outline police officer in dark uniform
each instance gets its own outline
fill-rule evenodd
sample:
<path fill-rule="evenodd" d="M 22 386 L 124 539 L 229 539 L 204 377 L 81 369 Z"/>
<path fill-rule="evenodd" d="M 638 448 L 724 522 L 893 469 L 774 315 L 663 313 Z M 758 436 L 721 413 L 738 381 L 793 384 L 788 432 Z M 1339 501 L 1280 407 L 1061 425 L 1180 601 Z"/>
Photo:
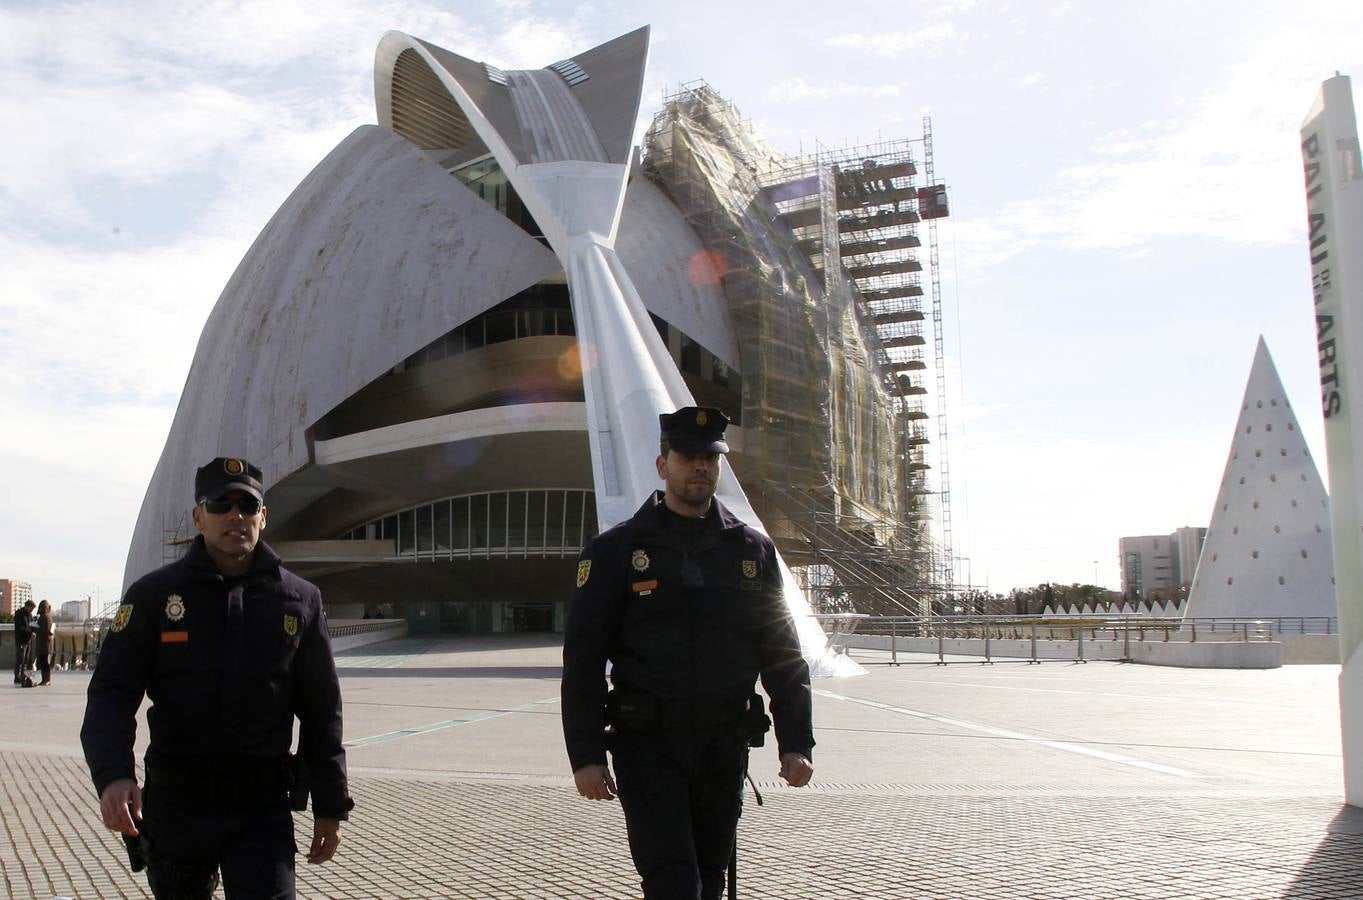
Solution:
<path fill-rule="evenodd" d="M 791 786 L 804 786 L 812 775 L 812 725 L 809 675 L 781 589 L 781 575 L 772 541 L 734 517 L 715 497 L 728 420 L 718 409 L 690 407 L 660 417 L 661 439 L 657 468 L 666 490 L 655 492 L 631 519 L 594 538 L 581 554 L 565 629 L 562 713 L 567 748 L 578 793 L 593 800 L 621 799 L 632 855 L 647 898 L 720 898 L 725 882 L 724 871 L 733 854 L 750 741 L 755 742 L 769 724 L 754 688 L 759 676 L 769 698 L 781 762 L 780 774 Z M 609 694 L 604 672 L 608 660 L 612 665 Z M 606 763 L 611 750 L 614 778 Z"/>
<path fill-rule="evenodd" d="M 267 522 L 260 469 L 238 458 L 218 458 L 196 471 L 193 519 L 199 533 L 183 558 L 134 582 L 123 599 L 104 642 L 90 684 L 81 738 L 106 827 L 124 834 L 135 870 L 145 863 L 152 892 L 158 898 L 209 898 L 221 876 L 228 898 L 294 898 L 294 835 L 291 808 L 302 809 L 310 790 L 315 824 L 307 860 L 321 864 L 336 852 L 341 822 L 353 806 L 347 787 L 340 692 L 319 589 L 283 568 L 278 556 L 259 537 Z M 138 788 L 134 767 L 135 717 L 144 694 L 153 702 L 147 714 L 151 740 L 145 756 L 145 788 Z M 290 757 L 294 716 L 300 723 L 299 756 Z"/>

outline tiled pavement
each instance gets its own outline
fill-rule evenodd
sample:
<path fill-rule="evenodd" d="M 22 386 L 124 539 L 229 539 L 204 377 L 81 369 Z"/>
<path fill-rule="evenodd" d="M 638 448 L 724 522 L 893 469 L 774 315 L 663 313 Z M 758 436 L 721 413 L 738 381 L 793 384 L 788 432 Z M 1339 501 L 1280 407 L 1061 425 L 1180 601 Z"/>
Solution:
<path fill-rule="evenodd" d="M 1363 813 L 1341 805 L 1334 667 L 1295 667 L 1265 672 L 1183 671 L 1111 664 L 1020 666 L 884 666 L 870 653 L 868 677 L 816 684 L 816 785 L 796 791 L 776 784 L 771 748 L 755 752 L 753 768 L 766 805 L 748 802 L 740 831 L 739 896 L 754 898 L 1363 898 Z M 336 860 L 320 867 L 300 863 L 299 896 L 351 898 L 638 897 L 617 805 L 576 798 L 563 761 L 555 706 L 557 649 L 547 640 L 465 639 L 359 648 L 341 658 L 356 811 Z M 62 672 L 53 688 L 5 691 L 0 712 L 0 814 L 8 847 L 0 850 L 0 891 L 14 897 L 148 897 L 143 878 L 129 874 L 118 839 L 101 828 L 75 740 L 88 675 Z M 297 822 L 303 843 L 312 825 L 304 815 Z"/>

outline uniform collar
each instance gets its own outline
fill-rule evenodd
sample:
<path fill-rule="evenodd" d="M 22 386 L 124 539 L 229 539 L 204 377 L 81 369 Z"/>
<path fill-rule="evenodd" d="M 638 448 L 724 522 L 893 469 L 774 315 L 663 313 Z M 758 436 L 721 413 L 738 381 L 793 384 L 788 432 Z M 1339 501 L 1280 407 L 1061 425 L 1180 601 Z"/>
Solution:
<path fill-rule="evenodd" d="M 663 515 L 666 508 L 663 490 L 655 490 L 634 515 L 631 520 L 641 536 L 656 536 L 664 534 Z M 711 507 L 704 518 L 707 528 L 726 533 L 744 529 L 745 523 L 735 517 L 720 501 L 717 497 L 713 497 Z"/>
<path fill-rule="evenodd" d="M 212 559 L 207 553 L 202 535 L 197 534 L 183 560 L 186 565 L 197 574 L 223 576 Z M 256 546 L 250 569 L 242 577 L 260 574 L 277 572 L 281 565 L 281 559 L 265 541 L 259 540 Z"/>

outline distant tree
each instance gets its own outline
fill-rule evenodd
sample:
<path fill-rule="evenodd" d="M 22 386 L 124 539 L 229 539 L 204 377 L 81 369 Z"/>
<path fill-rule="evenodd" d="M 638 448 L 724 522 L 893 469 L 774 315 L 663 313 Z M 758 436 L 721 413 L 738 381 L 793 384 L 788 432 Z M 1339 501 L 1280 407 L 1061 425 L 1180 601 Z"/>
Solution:
<path fill-rule="evenodd" d="M 1003 615 L 1011 612 L 1011 597 L 976 589 L 948 593 L 933 601 L 933 613 L 937 615 Z"/>
<path fill-rule="evenodd" d="M 1007 600 L 1009 612 L 1024 615 L 1040 615 L 1049 607 L 1057 613 L 1066 611 L 1072 606 L 1081 610 L 1086 604 L 1093 610 L 1101 610 L 1121 601 L 1121 594 L 1089 584 L 1073 584 L 1067 585 L 1051 582 L 1045 582 L 1030 588 L 1015 588 L 1009 592 Z"/>

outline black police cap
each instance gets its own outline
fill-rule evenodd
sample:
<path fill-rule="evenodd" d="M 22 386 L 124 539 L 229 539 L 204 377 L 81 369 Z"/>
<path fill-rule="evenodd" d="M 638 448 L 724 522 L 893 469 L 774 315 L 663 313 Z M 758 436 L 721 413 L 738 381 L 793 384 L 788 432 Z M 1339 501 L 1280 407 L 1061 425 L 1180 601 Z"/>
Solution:
<path fill-rule="evenodd" d="M 720 409 L 710 407 L 684 407 L 671 414 L 659 415 L 661 438 L 666 440 L 670 448 L 682 453 L 694 454 L 705 453 L 726 453 L 730 450 L 724 439 L 724 430 L 731 422 Z"/>
<path fill-rule="evenodd" d="M 219 499 L 231 491 L 240 491 L 255 497 L 259 501 L 263 502 L 262 470 L 243 459 L 232 457 L 218 457 L 197 470 L 195 478 L 195 494 L 196 502 Z"/>

